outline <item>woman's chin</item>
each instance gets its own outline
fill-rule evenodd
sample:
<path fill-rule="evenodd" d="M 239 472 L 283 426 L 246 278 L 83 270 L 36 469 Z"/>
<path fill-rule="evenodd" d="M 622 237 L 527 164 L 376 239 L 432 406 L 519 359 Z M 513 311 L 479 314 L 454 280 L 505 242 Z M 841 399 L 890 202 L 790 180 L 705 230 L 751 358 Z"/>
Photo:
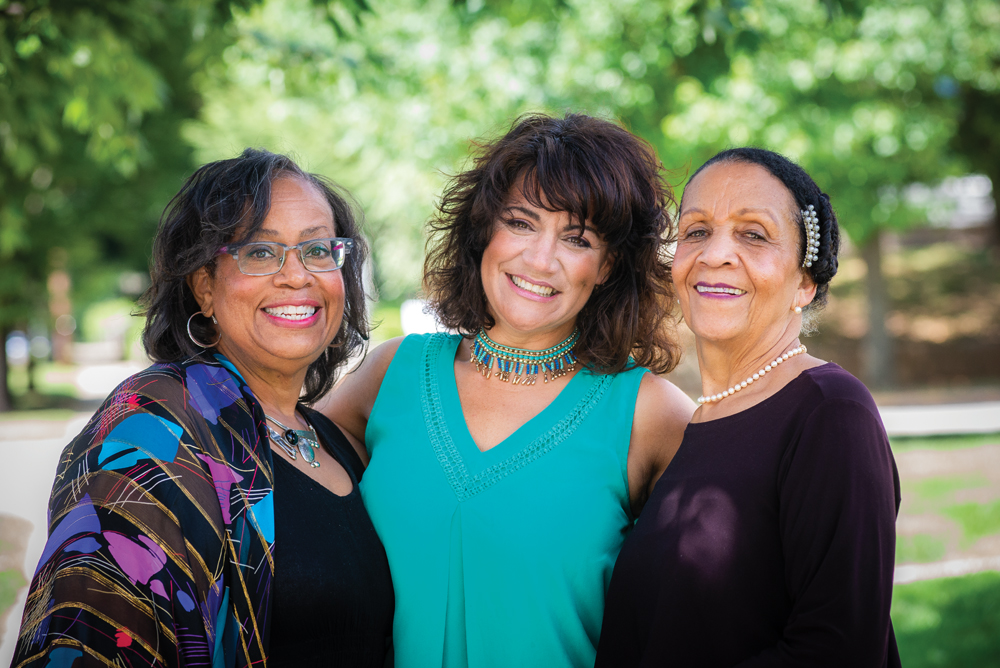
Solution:
<path fill-rule="evenodd" d="M 722 323 L 714 325 L 708 324 L 699 325 L 695 324 L 688 324 L 690 328 L 699 342 L 722 344 L 730 341 L 739 340 L 745 340 L 749 333 L 746 328 L 737 327 L 733 327 L 731 323 Z"/>

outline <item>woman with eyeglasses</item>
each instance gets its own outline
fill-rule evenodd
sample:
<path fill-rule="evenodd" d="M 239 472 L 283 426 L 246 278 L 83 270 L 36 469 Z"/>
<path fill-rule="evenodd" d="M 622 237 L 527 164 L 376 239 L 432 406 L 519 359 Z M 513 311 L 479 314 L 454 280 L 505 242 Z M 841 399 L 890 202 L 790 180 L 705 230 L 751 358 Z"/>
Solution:
<path fill-rule="evenodd" d="M 383 666 L 388 654 L 394 598 L 386 556 L 357 489 L 368 454 L 325 417 L 308 407 L 329 391 L 339 366 L 362 345 L 368 331 L 361 274 L 367 250 L 350 205 L 329 181 L 303 171 L 285 156 L 248 149 L 240 157 L 208 164 L 191 176 L 165 212 L 154 245 L 152 284 L 144 297 L 147 319 L 143 342 L 155 364 L 120 384 L 61 457 L 50 502 L 49 537 L 31 585 L 14 662 L 16 666 L 118 665 L 129 666 Z"/>
<path fill-rule="evenodd" d="M 561 119 L 537 114 L 519 119 L 504 136 L 482 144 L 470 169 L 456 176 L 444 193 L 429 245 L 423 281 L 436 317 L 457 334 L 415 335 L 381 345 L 331 393 L 330 416 L 365 444 L 372 457 L 361 490 L 389 557 L 396 596 L 394 646 L 397 667 L 593 667 L 608 581 L 622 540 L 679 443 L 695 405 L 673 385 L 647 370 L 665 374 L 677 363 L 679 350 L 671 320 L 673 296 L 665 251 L 674 227 L 667 212 L 671 197 L 652 147 L 612 122 L 574 113 Z"/>

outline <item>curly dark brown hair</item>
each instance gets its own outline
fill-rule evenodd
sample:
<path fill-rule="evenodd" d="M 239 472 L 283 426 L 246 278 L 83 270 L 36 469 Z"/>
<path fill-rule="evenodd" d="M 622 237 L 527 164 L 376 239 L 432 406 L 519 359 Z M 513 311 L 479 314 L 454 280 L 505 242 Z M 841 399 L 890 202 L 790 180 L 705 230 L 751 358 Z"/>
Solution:
<path fill-rule="evenodd" d="M 581 336 L 575 352 L 582 363 L 599 373 L 616 373 L 637 364 L 660 374 L 671 371 L 680 359 L 680 347 L 676 333 L 668 246 L 676 231 L 668 209 L 676 203 L 663 174 L 663 168 L 651 146 L 612 122 L 580 114 L 568 114 L 562 119 L 534 113 L 518 118 L 502 138 L 476 144 L 472 168 L 452 177 L 431 220 L 424 270 L 424 289 L 431 307 L 442 324 L 469 337 L 496 324 L 489 311 L 481 276 L 481 261 L 514 188 L 519 184 L 526 199 L 534 206 L 552 211 L 564 211 L 599 233 L 614 262 L 606 281 L 595 289 L 576 319 Z"/>
<path fill-rule="evenodd" d="M 331 207 L 338 235 L 354 239 L 354 244 L 341 269 L 345 287 L 345 307 L 341 327 L 331 343 L 308 368 L 301 401 L 309 405 L 322 397 L 332 386 L 338 368 L 352 355 L 363 350 L 369 331 L 363 283 L 363 268 L 368 252 L 350 196 L 324 177 L 306 172 L 287 156 L 249 148 L 238 157 L 206 164 L 189 177 L 164 211 L 154 242 L 151 264 L 151 284 L 140 301 L 147 319 L 143 335 L 143 344 L 150 358 L 158 362 L 173 362 L 204 353 L 188 337 L 186 326 L 189 317 L 201 310 L 186 280 L 188 275 L 202 267 L 214 274 L 217 252 L 239 233 L 245 238 L 252 238 L 262 226 L 270 209 L 272 183 L 279 177 L 295 177 L 312 184 L 325 198 Z M 201 341 L 214 341 L 218 335 L 208 318 L 195 318 L 192 324 L 193 334 Z"/>

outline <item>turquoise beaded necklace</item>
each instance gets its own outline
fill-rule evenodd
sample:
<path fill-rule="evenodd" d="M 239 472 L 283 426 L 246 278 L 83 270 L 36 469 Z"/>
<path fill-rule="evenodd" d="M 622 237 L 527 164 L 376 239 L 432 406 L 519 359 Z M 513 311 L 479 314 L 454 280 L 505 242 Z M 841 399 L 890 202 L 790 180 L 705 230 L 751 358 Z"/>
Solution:
<path fill-rule="evenodd" d="M 480 330 L 472 343 L 472 351 L 470 362 L 475 364 L 480 373 L 487 378 L 491 378 L 495 364 L 497 377 L 500 381 L 524 385 L 533 385 L 541 372 L 546 383 L 562 376 L 576 369 L 578 360 L 572 349 L 580 338 L 579 330 L 575 330 L 569 337 L 553 347 L 539 351 L 515 348 L 498 344 L 487 335 L 484 330 Z"/>

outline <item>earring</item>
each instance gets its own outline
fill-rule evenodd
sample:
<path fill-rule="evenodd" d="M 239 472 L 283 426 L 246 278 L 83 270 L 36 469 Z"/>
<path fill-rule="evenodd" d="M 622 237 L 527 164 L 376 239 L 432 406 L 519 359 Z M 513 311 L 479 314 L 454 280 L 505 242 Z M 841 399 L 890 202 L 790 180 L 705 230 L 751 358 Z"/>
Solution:
<path fill-rule="evenodd" d="M 210 344 L 204 344 L 197 340 L 192 333 L 191 328 L 191 320 L 197 315 L 205 315 L 201 310 L 191 315 L 187 322 L 186 329 L 190 340 L 196 345 L 206 349 L 211 348 L 218 344 L 221 339 L 221 331 L 217 340 Z M 217 319 L 213 316 L 205 316 L 211 318 L 213 324 L 218 325 Z"/>
<path fill-rule="evenodd" d="M 795 306 L 794 309 L 793 309 L 796 314 L 801 314 L 802 312 L 802 307 L 800 306 Z"/>

